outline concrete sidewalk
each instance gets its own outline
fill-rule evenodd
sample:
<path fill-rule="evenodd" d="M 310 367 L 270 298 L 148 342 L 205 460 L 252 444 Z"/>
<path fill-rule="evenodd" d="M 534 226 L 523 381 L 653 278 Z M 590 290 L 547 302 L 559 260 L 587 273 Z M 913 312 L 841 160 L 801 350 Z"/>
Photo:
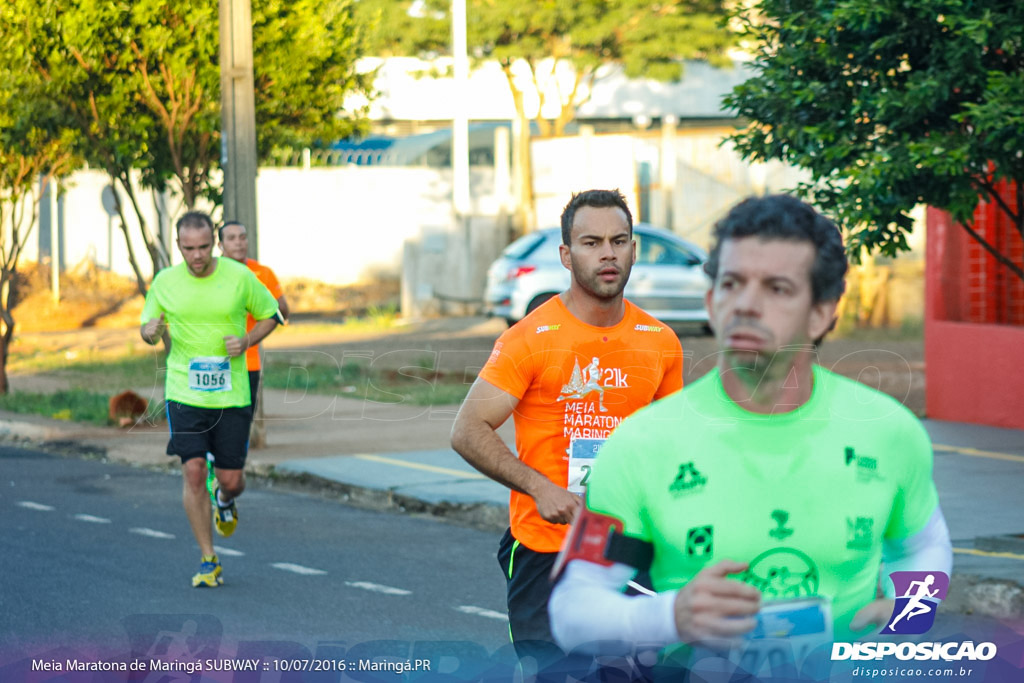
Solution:
<path fill-rule="evenodd" d="M 350 500 L 379 507 L 426 512 L 499 531 L 507 524 L 508 490 L 475 471 L 448 447 L 448 436 L 458 407 L 390 405 L 345 398 L 314 395 L 296 395 L 270 390 L 264 393 L 268 447 L 250 452 L 248 471 L 271 482 L 331 487 L 346 493 Z M 1024 479 L 1024 432 L 966 424 L 924 420 L 935 447 L 935 478 L 955 549 L 953 589 L 947 601 L 962 609 L 1001 618 L 1024 618 L 1024 509 L 1020 493 Z M 167 437 L 166 426 L 137 426 L 129 430 L 92 427 L 43 418 L 0 412 L 0 437 L 28 440 L 59 450 L 106 455 L 109 459 L 141 466 L 177 469 L 177 460 L 164 455 Z M 511 420 L 498 431 L 508 444 L 513 442 Z"/>
<path fill-rule="evenodd" d="M 1024 578 L 1024 508 L 1019 489 L 1024 479 L 1024 433 L 974 425 L 926 420 L 924 424 L 932 438 L 935 450 L 935 478 L 955 549 L 955 565 L 958 572 L 980 577 L 1021 582 Z M 290 460 L 277 466 L 279 472 L 309 475 L 397 497 L 416 499 L 430 505 L 495 506 L 507 511 L 508 490 L 478 473 L 450 448 L 389 453 L 365 453 Z M 1024 596 L 1022 592 L 1020 608 L 1024 611 Z"/>

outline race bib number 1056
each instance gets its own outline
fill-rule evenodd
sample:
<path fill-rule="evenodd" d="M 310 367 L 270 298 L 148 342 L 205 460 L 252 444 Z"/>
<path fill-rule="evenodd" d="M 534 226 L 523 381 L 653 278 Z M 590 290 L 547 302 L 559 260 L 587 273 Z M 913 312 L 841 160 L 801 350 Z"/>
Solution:
<path fill-rule="evenodd" d="M 230 391 L 232 387 L 230 361 L 229 357 L 197 357 L 190 360 L 188 373 L 189 379 L 189 388 L 194 391 L 211 392 L 223 392 Z"/>

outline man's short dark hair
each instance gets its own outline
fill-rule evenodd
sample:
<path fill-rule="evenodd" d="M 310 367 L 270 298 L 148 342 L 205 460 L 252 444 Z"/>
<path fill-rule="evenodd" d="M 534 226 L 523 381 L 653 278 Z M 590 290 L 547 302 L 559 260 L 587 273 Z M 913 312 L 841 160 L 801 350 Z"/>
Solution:
<path fill-rule="evenodd" d="M 716 223 L 713 230 L 713 246 L 704 267 L 705 271 L 714 281 L 717 277 L 721 247 L 726 240 L 756 237 L 767 240 L 783 240 L 812 243 L 815 249 L 815 258 L 811 271 L 812 298 L 814 303 L 838 300 L 844 292 L 848 263 L 840 231 L 836 225 L 805 202 L 787 194 L 747 198 L 731 209 L 727 215 Z"/>
<path fill-rule="evenodd" d="M 212 236 L 214 229 L 213 221 L 209 214 L 199 211 L 189 211 L 182 215 L 176 223 L 176 234 L 180 235 L 181 229 L 186 227 L 191 228 L 209 228 Z"/>
<path fill-rule="evenodd" d="M 561 215 L 561 230 L 563 243 L 569 247 L 571 240 L 571 230 L 577 210 L 584 206 L 599 208 L 618 207 L 625 213 L 630 232 L 632 236 L 633 220 L 625 198 L 619 190 L 599 190 L 595 189 L 573 194 L 569 203 L 565 206 Z"/>
<path fill-rule="evenodd" d="M 238 225 L 245 228 L 244 224 L 239 221 L 235 220 L 231 220 L 223 223 L 217 230 L 218 242 L 223 243 L 223 230 L 227 227 L 234 225 Z"/>

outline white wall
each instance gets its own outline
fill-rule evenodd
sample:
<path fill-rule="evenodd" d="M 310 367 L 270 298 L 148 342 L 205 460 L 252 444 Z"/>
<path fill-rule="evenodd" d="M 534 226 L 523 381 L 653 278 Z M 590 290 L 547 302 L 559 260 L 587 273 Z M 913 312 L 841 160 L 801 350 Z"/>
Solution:
<path fill-rule="evenodd" d="M 537 225 L 543 227 L 559 226 L 562 211 L 573 193 L 591 189 L 619 189 L 626 198 L 632 213 L 638 219 L 633 139 L 626 135 L 576 136 L 533 141 L 532 148 Z"/>
<path fill-rule="evenodd" d="M 425 168 L 346 166 L 326 168 L 262 168 L 257 179 L 259 258 L 274 269 L 279 278 L 310 278 L 337 285 L 350 284 L 381 272 L 399 276 L 404 241 L 451 230 L 451 171 Z M 133 275 L 117 217 L 109 221 L 99 197 L 108 180 L 103 172 L 87 170 L 72 175 L 61 203 L 64 217 L 64 264 L 69 269 L 84 261 L 127 275 Z M 490 216 L 499 208 L 494 198 L 493 169 L 474 169 L 471 179 L 475 213 Z M 136 258 L 146 278 L 152 276 L 152 267 L 133 210 L 125 208 Z M 139 202 L 151 231 L 156 234 L 158 220 L 151 191 L 141 192 Z M 32 235 L 24 260 L 38 261 L 38 235 Z M 173 264 L 181 261 L 172 240 L 171 253 Z"/>
<path fill-rule="evenodd" d="M 716 118 L 727 116 L 722 110 L 722 98 L 752 75 L 745 63 L 737 61 L 729 68 L 716 68 L 700 61 L 686 61 L 682 79 L 673 83 L 640 78 L 629 79 L 619 65 L 600 66 L 591 92 L 584 85 L 578 98 L 591 97 L 578 109 L 579 118 L 632 118 L 637 117 Z M 358 68 L 366 72 L 377 70 L 373 88 L 379 93 L 372 103 L 354 95 L 346 105 L 346 110 L 368 105 L 370 118 L 376 120 L 440 120 L 452 118 L 456 100 L 451 57 L 423 60 L 410 57 L 368 57 L 360 60 Z M 475 120 L 511 120 L 517 115 L 507 78 L 497 61 L 488 60 L 475 65 L 469 76 L 469 91 L 474 95 L 466 101 L 468 118 Z M 536 74 L 539 86 L 547 94 L 543 116 L 551 119 L 559 115 L 558 102 L 572 90 L 575 71 L 562 61 L 555 68 L 551 59 L 538 62 Z M 519 60 L 512 64 L 513 75 L 524 94 L 524 106 L 528 117 L 535 118 L 541 103 L 526 62 Z"/>
<path fill-rule="evenodd" d="M 81 170 L 64 181 L 64 191 L 59 200 L 58 210 L 63 216 L 63 261 L 66 268 L 72 268 L 84 261 L 127 275 L 133 275 L 128 258 L 128 249 L 117 218 L 110 219 L 103 207 L 101 199 L 103 188 L 109 184 L 109 178 L 104 172 L 93 170 Z M 125 195 L 121 193 L 136 259 L 145 276 L 152 277 L 152 264 L 140 232 L 136 215 Z M 144 191 L 138 198 L 140 207 L 150 230 L 157 234 L 157 216 L 151 191 Z M 36 261 L 39 257 L 40 234 L 50 226 L 44 224 L 36 227 L 37 233 L 33 235 L 24 255 L 25 260 Z"/>
<path fill-rule="evenodd" d="M 366 167 L 345 167 L 301 169 L 287 168 L 264 168 L 259 171 L 257 192 L 259 215 L 260 260 L 273 268 L 280 278 L 306 277 L 334 284 L 350 284 L 379 271 L 398 275 L 403 242 L 426 229 L 447 227 L 450 223 L 450 173 L 424 168 Z"/>
<path fill-rule="evenodd" d="M 500 250 L 508 236 L 507 224 L 499 218 L 512 207 L 502 206 L 510 188 L 495 188 L 494 168 L 473 167 L 471 177 L 472 215 L 482 220 L 457 227 L 451 212 L 451 173 L 449 169 L 349 165 L 313 168 L 261 168 L 258 175 L 259 255 L 282 279 L 309 278 L 336 285 L 350 284 L 381 273 L 400 276 L 407 242 L 439 257 L 448 277 L 431 283 L 433 290 L 464 298 L 472 297 L 495 249 Z M 533 141 L 533 156 L 538 225 L 557 225 L 561 211 L 572 192 L 593 188 L 620 188 L 637 218 L 641 217 L 637 165 L 647 163 L 657 184 L 664 161 L 675 166 L 672 186 L 654 185 L 646 191 L 651 219 L 706 247 L 711 224 L 739 199 L 762 190 L 775 191 L 796 183 L 794 172 L 778 164 L 753 169 L 728 148 L 719 146 L 724 130 L 679 132 L 667 149 L 660 136 L 592 135 Z M 108 180 L 102 172 L 82 171 L 71 176 L 62 204 L 64 219 L 64 265 L 70 269 L 85 259 L 103 268 L 111 266 L 116 272 L 131 275 L 123 236 L 104 211 L 100 195 Z M 149 278 L 151 265 L 131 209 L 126 212 L 138 261 Z M 158 228 L 152 193 L 142 192 L 139 200 L 152 232 Z M 26 260 L 37 260 L 38 236 L 32 237 Z M 422 276 L 438 267 L 425 261 L 418 270 Z M 171 240 L 172 263 L 181 261 Z"/>

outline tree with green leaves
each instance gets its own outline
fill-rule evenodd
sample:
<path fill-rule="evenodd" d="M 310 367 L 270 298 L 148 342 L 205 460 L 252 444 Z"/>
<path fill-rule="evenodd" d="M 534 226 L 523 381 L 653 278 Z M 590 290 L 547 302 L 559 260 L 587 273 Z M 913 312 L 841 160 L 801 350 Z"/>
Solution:
<path fill-rule="evenodd" d="M 1024 238 L 1024 4 L 1014 1 L 917 0 L 913 2 L 880 2 L 876 0 L 762 0 L 740 15 L 746 38 L 755 50 L 754 76 L 735 90 L 726 103 L 752 124 L 731 138 L 741 154 L 751 160 L 777 159 L 807 169 L 813 178 L 794 189 L 813 200 L 848 229 L 851 254 L 875 250 L 890 256 L 908 248 L 906 235 L 912 228 L 911 210 L 921 203 L 948 211 L 987 252 L 1023 280 L 1024 268 L 977 231 L 973 216 L 979 201 L 995 202 Z M 1011 203 L 996 190 L 1002 180 L 1015 187 L 1017 202 Z"/>
<path fill-rule="evenodd" d="M 58 181 L 74 167 L 73 131 L 38 125 L 25 116 L 21 92 L 32 73 L 0 68 L 0 394 L 7 394 L 9 390 L 7 367 L 10 345 L 14 337 L 16 323 L 12 312 L 17 303 L 18 266 L 38 216 L 40 197 L 48 190 L 55 193 Z"/>
<path fill-rule="evenodd" d="M 620 64 L 627 76 L 669 81 L 681 78 L 685 59 L 699 59 L 718 65 L 729 63 L 725 51 L 735 43 L 733 34 L 726 26 L 725 0 L 578 0 L 572 3 L 549 0 L 524 0 L 517 2 L 495 2 L 491 0 L 467 0 L 467 44 L 471 57 L 477 61 L 496 60 L 508 80 L 521 130 L 529 131 L 527 100 L 541 102 L 534 119 L 542 136 L 560 136 L 577 111 L 590 98 L 600 66 Z M 376 29 L 371 45 L 378 54 L 423 55 L 450 53 L 451 35 L 450 0 L 360 0 L 359 10 Z M 525 135 L 519 150 L 529 187 L 529 142 Z M 553 118 L 545 118 L 544 112 L 555 108 L 559 113 Z"/>
<path fill-rule="evenodd" d="M 10 0 L 0 30 L 0 53 L 23 55 L 42 78 L 33 98 L 40 115 L 52 116 L 79 132 L 80 152 L 89 164 L 104 169 L 120 192 L 116 194 L 121 228 L 127 240 L 129 229 L 121 192 L 134 213 L 155 272 L 170 264 L 164 244 L 148 225 L 140 204 L 141 190 L 172 191 L 189 210 L 202 198 L 219 205 L 221 192 L 215 172 L 220 162 L 220 93 L 218 0 L 75 0 Z M 273 147 L 326 145 L 365 126 L 363 111 L 345 111 L 345 98 L 352 93 L 365 93 L 369 87 L 368 76 L 356 72 L 355 61 L 361 54 L 361 34 L 352 17 L 352 0 L 298 1 L 254 0 L 252 13 L 258 150 L 266 155 Z M 129 255 L 141 293 L 146 293 L 145 281 L 128 239 Z"/>
<path fill-rule="evenodd" d="M 156 126 L 142 111 L 128 89 L 132 74 L 129 63 L 130 48 L 126 42 L 117 38 L 126 19 L 113 4 L 94 5 L 86 1 L 84 9 L 95 13 L 89 18 L 61 0 L 12 0 L 5 7 L 5 20 L 0 26 L 0 64 L 13 70 L 24 69 L 34 77 L 23 82 L 23 116 L 53 128 L 65 128 L 75 131 L 76 150 L 87 163 L 106 172 L 115 188 L 120 187 L 137 214 L 144 241 L 150 253 L 155 272 L 170 263 L 165 249 L 147 228 L 132 174 L 133 169 L 145 169 Z M 145 293 L 145 281 L 133 249 L 121 193 L 115 193 L 120 220 L 119 226 L 126 238 L 129 259 L 141 292 Z"/>

